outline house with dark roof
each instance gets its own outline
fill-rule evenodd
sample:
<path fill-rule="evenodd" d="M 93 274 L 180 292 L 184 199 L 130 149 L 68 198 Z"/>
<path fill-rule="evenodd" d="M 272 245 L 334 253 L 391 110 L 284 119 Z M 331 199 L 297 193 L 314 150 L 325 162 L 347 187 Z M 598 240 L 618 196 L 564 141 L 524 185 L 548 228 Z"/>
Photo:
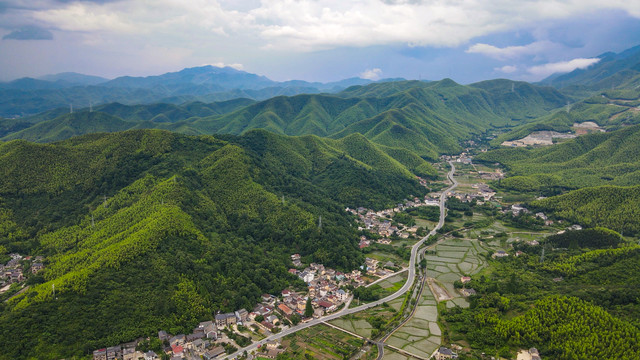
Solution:
<path fill-rule="evenodd" d="M 215 317 L 216 326 L 220 329 L 222 329 L 226 327 L 227 325 L 227 318 L 225 314 L 216 314 Z"/>
<path fill-rule="evenodd" d="M 162 330 L 161 329 L 158 333 L 158 337 L 160 341 L 169 340 L 170 338 L 170 337 L 166 331 Z"/>
<path fill-rule="evenodd" d="M 445 347 L 440 347 L 435 354 L 435 360 L 442 360 L 455 359 L 459 356 L 450 349 Z"/>
<path fill-rule="evenodd" d="M 225 353 L 225 351 L 223 347 L 219 346 L 210 350 L 203 354 L 203 356 L 204 360 L 212 360 Z"/>
<path fill-rule="evenodd" d="M 477 291 L 476 293 L 475 289 L 471 288 L 465 289 L 467 288 L 465 288 L 461 289 L 460 288 L 460 293 L 464 296 L 466 297 L 473 296 L 477 295 Z"/>

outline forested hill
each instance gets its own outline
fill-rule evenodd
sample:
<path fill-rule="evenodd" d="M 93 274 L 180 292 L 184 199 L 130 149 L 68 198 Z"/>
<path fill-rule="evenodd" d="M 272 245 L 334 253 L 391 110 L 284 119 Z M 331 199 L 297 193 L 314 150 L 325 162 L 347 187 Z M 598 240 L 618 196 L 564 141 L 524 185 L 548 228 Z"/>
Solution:
<path fill-rule="evenodd" d="M 636 46 L 619 53 L 608 52 L 598 56 L 599 61 L 593 65 L 584 69 L 577 69 L 569 73 L 561 74 L 555 74 L 544 80 L 540 83 L 554 86 L 568 93 L 583 93 L 591 91 L 597 91 L 605 89 L 633 88 L 640 84 L 640 46 Z"/>
<path fill-rule="evenodd" d="M 336 96 L 318 95 L 303 95 L 270 99 L 226 115 L 196 120 L 192 125 L 208 132 L 239 134 L 254 128 L 263 128 L 278 133 L 291 135 L 312 134 L 337 138 L 358 132 L 376 143 L 395 147 L 402 146 L 424 156 L 432 158 L 440 153 L 453 153 L 461 150 L 457 142 L 495 126 L 510 125 L 545 113 L 549 110 L 564 105 L 565 97 L 550 88 L 538 88 L 529 84 L 506 81 L 496 81 L 470 86 L 459 85 L 448 79 L 436 82 L 411 81 L 380 83 L 349 88 Z"/>
<path fill-rule="evenodd" d="M 586 135 L 549 147 L 531 149 L 519 148 L 506 148 L 490 151 L 477 156 L 476 160 L 502 164 L 506 166 L 510 177 L 501 181 L 500 185 L 506 188 L 521 191 L 541 191 L 551 194 L 558 193 L 564 190 L 581 188 L 587 186 L 610 185 L 622 185 L 626 186 L 635 185 L 640 182 L 640 125 L 635 125 L 611 132 Z"/>
<path fill-rule="evenodd" d="M 414 173 L 435 174 L 425 161 L 400 149 L 382 148 L 357 135 L 335 141 L 309 136 L 294 139 L 257 130 L 240 137 L 192 137 L 159 130 L 140 130 L 109 134 L 92 134 L 52 144 L 36 144 L 21 140 L 0 144 L 1 246 L 8 251 L 46 256 L 46 269 L 31 280 L 29 291 L 0 304 L 0 359 L 54 359 L 85 355 L 87 351 L 157 333 L 160 328 L 178 334 L 213 316 L 214 312 L 250 308 L 263 292 L 276 293 L 299 280 L 287 273 L 290 253 L 300 252 L 306 261 L 314 261 L 349 271 L 364 261 L 358 249 L 357 234 L 343 206 L 363 205 L 381 208 L 411 195 L 423 195 L 426 190 L 417 183 Z M 52 284 L 57 290 L 53 299 Z M 317 226 L 322 215 L 322 227 Z"/>
<path fill-rule="evenodd" d="M 640 186 L 623 187 L 611 186 L 599 186 L 575 190 L 563 195 L 556 196 L 532 202 L 534 208 L 546 211 L 552 211 L 555 215 L 590 227 L 599 226 L 604 226 L 628 235 L 635 235 L 640 234 L 640 197 Z"/>
<path fill-rule="evenodd" d="M 276 133 L 290 135 L 314 135 L 339 139 L 358 132 L 377 144 L 408 149 L 425 158 L 436 159 L 441 153 L 455 153 L 461 150 L 458 142 L 494 127 L 514 126 L 544 114 L 566 103 L 566 98 L 551 87 L 538 87 L 527 83 L 504 80 L 493 80 L 467 86 L 460 85 L 448 79 L 436 82 L 402 81 L 380 83 L 352 87 L 337 95 L 301 95 L 290 97 L 281 96 L 243 107 L 231 112 L 209 115 L 168 106 L 166 113 L 141 109 L 134 111 L 115 111 L 108 106 L 98 109 L 114 116 L 120 116 L 134 128 L 158 128 L 191 134 L 242 134 L 253 129 L 265 129 Z M 59 130 L 71 115 L 64 115 L 49 120 L 47 125 L 35 125 L 6 136 L 5 140 L 19 138 L 41 141 L 61 140 L 65 138 Z M 73 134 L 92 132 L 88 125 Z M 102 128 L 102 131 L 117 131 L 122 127 L 114 126 L 113 130 Z M 7 123 L 8 129 L 15 129 L 15 124 Z M 187 119 L 186 114 L 194 114 Z"/>
<path fill-rule="evenodd" d="M 610 90 L 605 90 L 596 95 L 565 107 L 560 110 L 518 126 L 491 141 L 491 145 L 498 146 L 505 141 L 520 139 L 536 131 L 547 131 L 570 132 L 575 123 L 594 122 L 605 130 L 610 131 L 619 129 L 623 127 L 640 123 L 640 112 L 638 108 L 640 104 L 640 91 L 636 89 Z"/>

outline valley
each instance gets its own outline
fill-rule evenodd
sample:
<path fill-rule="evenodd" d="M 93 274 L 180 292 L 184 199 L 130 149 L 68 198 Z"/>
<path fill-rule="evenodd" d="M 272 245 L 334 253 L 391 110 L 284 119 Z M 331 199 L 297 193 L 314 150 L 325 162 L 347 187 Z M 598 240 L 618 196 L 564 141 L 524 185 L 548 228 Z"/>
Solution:
<path fill-rule="evenodd" d="M 518 353 L 548 359 L 637 359 L 640 353 L 638 217 L 640 213 L 640 130 L 637 47 L 624 53 L 604 55 L 590 67 L 534 83 L 497 79 L 463 85 L 447 78 L 438 81 L 349 79 L 333 83 L 279 82 L 238 70 L 209 66 L 149 77 L 124 77 L 112 80 L 63 75 L 80 83 L 27 79 L 1 85 L 0 111 L 13 117 L 0 119 L 0 324 L 0 359 L 281 359 L 422 359 L 456 357 L 460 359 L 515 359 Z M 90 105 L 58 107 L 71 98 Z"/>

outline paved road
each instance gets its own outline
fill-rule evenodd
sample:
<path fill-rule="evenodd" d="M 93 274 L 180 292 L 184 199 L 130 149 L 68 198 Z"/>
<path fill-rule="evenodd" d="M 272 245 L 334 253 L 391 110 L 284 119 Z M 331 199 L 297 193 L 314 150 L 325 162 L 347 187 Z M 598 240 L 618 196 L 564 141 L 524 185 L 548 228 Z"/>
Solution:
<path fill-rule="evenodd" d="M 236 352 L 225 357 L 225 359 L 233 359 L 242 355 L 244 351 L 250 352 L 265 344 L 270 341 L 276 340 L 299 331 L 324 322 L 333 320 L 346 315 L 356 313 L 392 300 L 404 295 L 410 288 L 415 280 L 416 270 L 416 262 L 419 249 L 426 239 L 433 235 L 443 226 L 446 214 L 445 205 L 447 193 L 455 188 L 458 184 L 454 178 L 455 168 L 450 160 L 451 171 L 447 174 L 447 178 L 453 183 L 450 187 L 443 191 L 440 197 L 440 218 L 438 224 L 423 238 L 412 246 L 410 262 L 408 269 L 408 278 L 404 285 L 396 292 L 386 297 L 373 302 L 349 309 L 347 305 L 343 310 L 338 312 L 302 323 L 292 327 L 287 328 L 278 333 L 240 349 Z"/>

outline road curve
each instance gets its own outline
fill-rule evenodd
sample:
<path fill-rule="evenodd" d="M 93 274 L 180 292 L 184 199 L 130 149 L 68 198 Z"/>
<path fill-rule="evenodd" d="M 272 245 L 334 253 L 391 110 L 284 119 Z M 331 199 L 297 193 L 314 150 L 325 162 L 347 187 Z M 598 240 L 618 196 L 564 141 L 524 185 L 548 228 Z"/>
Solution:
<path fill-rule="evenodd" d="M 339 318 L 345 315 L 356 313 L 395 299 L 405 294 L 410 288 L 415 280 L 416 270 L 416 261 L 419 247 L 431 236 L 435 234 L 443 225 L 445 220 L 446 214 L 445 204 L 448 192 L 449 192 L 459 185 L 453 176 L 455 172 L 455 167 L 451 161 L 449 161 L 451 168 L 447 176 L 452 185 L 442 192 L 440 196 L 440 216 L 438 224 L 424 237 L 412 247 L 410 262 L 408 269 L 408 277 L 404 285 L 396 292 L 386 297 L 373 302 L 349 309 L 345 307 L 343 310 L 320 318 L 311 320 L 283 330 L 279 333 L 270 336 L 241 349 L 225 357 L 225 359 L 233 359 L 242 355 L 245 351 L 250 352 L 265 344 L 270 341 L 276 340 L 299 331 L 324 322 Z"/>

